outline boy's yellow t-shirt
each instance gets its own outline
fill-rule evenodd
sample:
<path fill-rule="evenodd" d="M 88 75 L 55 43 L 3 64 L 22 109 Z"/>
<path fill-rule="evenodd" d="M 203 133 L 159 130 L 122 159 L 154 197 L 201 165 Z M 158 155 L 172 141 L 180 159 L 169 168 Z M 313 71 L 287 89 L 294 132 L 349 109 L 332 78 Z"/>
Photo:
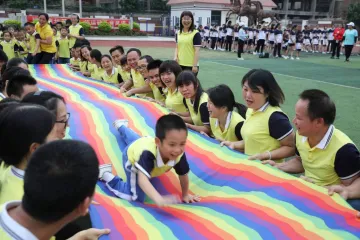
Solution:
<path fill-rule="evenodd" d="M 9 42 L 3 41 L 0 42 L 1 47 L 2 45 L 2 50 L 4 51 L 8 58 L 8 60 L 9 60 L 16 57 L 15 52 L 15 50 L 18 50 L 17 43 L 15 40 L 10 40 Z"/>
<path fill-rule="evenodd" d="M 60 39 L 56 40 L 56 45 L 58 49 L 58 57 L 63 58 L 70 58 L 69 43 L 69 39 L 67 38 L 58 38 Z"/>
<path fill-rule="evenodd" d="M 80 58 L 76 59 L 74 57 L 70 59 L 70 64 L 72 64 L 74 66 L 79 66 L 81 61 L 81 59 Z"/>
<path fill-rule="evenodd" d="M 36 40 L 41 38 L 40 37 L 40 36 L 35 30 L 34 33 L 30 35 L 28 34 L 26 35 L 29 40 L 29 44 L 30 50 L 29 48 L 29 53 L 34 53 L 34 52 L 36 48 Z M 38 50 L 38 54 L 40 51 L 40 47 Z"/>
<path fill-rule="evenodd" d="M 24 175 L 24 171 L 23 171 L 12 166 L 9 166 L 3 173 L 0 179 L 0 205 L 1 205 L 9 201 L 21 200 L 23 196 L 24 192 L 23 190 L 24 180 L 23 181 Z"/>
<path fill-rule="evenodd" d="M 29 51 L 27 46 L 25 42 L 23 41 L 18 41 L 17 43 L 19 48 L 18 51 L 19 51 L 18 53 L 18 57 L 21 58 L 26 58 L 28 54 L 28 50 Z M 25 53 L 20 53 L 21 51 Z"/>
<path fill-rule="evenodd" d="M 131 73 L 124 70 L 123 70 L 121 66 L 118 66 L 118 69 L 119 73 L 121 76 L 124 82 L 125 82 L 131 79 Z"/>
<path fill-rule="evenodd" d="M 91 78 L 98 80 L 102 80 L 102 78 L 104 74 L 105 70 L 103 68 L 99 67 L 95 64 L 94 64 L 93 68 L 93 72 L 91 74 Z"/>

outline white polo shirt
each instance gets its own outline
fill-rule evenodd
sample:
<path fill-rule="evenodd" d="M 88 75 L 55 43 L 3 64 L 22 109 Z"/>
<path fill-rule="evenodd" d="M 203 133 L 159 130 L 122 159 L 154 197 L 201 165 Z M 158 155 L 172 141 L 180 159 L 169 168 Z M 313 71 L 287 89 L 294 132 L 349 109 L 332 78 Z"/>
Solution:
<path fill-rule="evenodd" d="M 4 204 L 0 216 L 0 239 L 3 240 L 8 240 L 12 239 L 19 240 L 38 240 L 38 238 L 34 235 L 27 229 L 14 220 L 8 213 L 8 210 L 15 207 L 19 206 L 21 203 L 21 201 L 12 201 Z"/>

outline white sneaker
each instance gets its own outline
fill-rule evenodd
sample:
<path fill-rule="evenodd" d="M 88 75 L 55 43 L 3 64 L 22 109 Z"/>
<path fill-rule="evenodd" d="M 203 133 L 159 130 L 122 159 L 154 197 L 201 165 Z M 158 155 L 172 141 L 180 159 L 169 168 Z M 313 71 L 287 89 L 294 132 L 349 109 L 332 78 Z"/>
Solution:
<path fill-rule="evenodd" d="M 300 60 L 300 58 L 298 57 L 296 57 L 296 60 Z"/>
<path fill-rule="evenodd" d="M 289 58 L 292 60 L 294 60 L 294 57 Z"/>
<path fill-rule="evenodd" d="M 120 120 L 116 120 L 113 122 L 113 126 L 117 129 L 118 129 L 122 126 L 128 127 L 128 120 L 124 119 L 118 119 Z"/>
<path fill-rule="evenodd" d="M 257 52 L 253 52 L 253 55 L 257 55 Z"/>
<path fill-rule="evenodd" d="M 285 59 L 288 59 L 290 57 L 286 56 L 281 56 Z"/>
<path fill-rule="evenodd" d="M 244 60 L 244 58 L 239 58 L 236 60 Z"/>
<path fill-rule="evenodd" d="M 322 52 L 322 54 L 326 54 L 326 52 Z"/>
<path fill-rule="evenodd" d="M 112 173 L 112 164 L 102 164 L 104 165 L 100 165 L 99 168 L 99 175 L 98 177 L 101 181 L 103 176 L 106 172 Z"/>

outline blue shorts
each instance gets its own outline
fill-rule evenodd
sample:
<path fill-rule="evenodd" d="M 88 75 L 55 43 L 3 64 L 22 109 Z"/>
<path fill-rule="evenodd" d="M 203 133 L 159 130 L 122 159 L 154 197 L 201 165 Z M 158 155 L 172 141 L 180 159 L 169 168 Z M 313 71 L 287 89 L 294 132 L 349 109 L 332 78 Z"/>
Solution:
<path fill-rule="evenodd" d="M 118 130 L 120 134 L 121 138 L 125 143 L 126 147 L 123 152 L 123 167 L 125 171 L 126 177 L 126 182 L 116 175 L 110 182 L 106 183 L 106 185 L 110 191 L 120 198 L 125 199 L 131 201 L 137 201 L 144 202 L 146 195 L 140 187 L 137 182 L 137 169 L 128 161 L 127 150 L 131 143 L 140 138 L 140 136 L 130 129 L 122 125 Z"/>

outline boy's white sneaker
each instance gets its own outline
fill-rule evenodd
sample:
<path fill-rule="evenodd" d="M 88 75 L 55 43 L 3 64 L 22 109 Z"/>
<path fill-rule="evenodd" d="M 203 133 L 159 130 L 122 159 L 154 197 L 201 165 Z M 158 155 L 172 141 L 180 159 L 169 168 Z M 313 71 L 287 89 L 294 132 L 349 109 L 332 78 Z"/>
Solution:
<path fill-rule="evenodd" d="M 294 60 L 294 57 L 289 58 L 292 60 Z"/>
<path fill-rule="evenodd" d="M 112 173 L 112 164 L 102 164 L 104 165 L 100 165 L 99 168 L 99 174 L 98 178 L 101 180 L 103 179 L 103 175 L 107 172 Z"/>
<path fill-rule="evenodd" d="M 239 58 L 236 60 L 244 60 L 244 58 Z"/>
<path fill-rule="evenodd" d="M 300 60 L 300 58 L 298 57 L 296 57 L 296 60 Z"/>
<path fill-rule="evenodd" d="M 120 120 L 116 120 L 113 122 L 113 126 L 117 129 L 118 129 L 122 126 L 128 127 L 128 120 L 124 119 L 118 119 Z"/>

